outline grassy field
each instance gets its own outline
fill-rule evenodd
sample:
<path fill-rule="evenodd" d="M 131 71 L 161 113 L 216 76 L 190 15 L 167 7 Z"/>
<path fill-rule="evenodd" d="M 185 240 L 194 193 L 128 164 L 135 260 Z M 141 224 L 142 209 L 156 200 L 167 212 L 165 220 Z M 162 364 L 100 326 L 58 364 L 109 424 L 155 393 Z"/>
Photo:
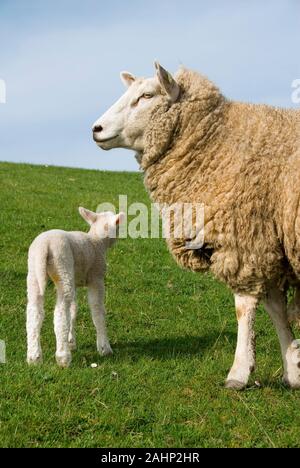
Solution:
<path fill-rule="evenodd" d="M 104 172 L 0 163 L 0 338 L 7 342 L 7 364 L 0 366 L 0 447 L 281 447 L 300 447 L 300 393 L 285 389 L 281 383 L 281 362 L 277 339 L 264 310 L 259 311 L 257 321 L 258 369 L 250 387 L 241 394 L 223 389 L 223 382 L 232 363 L 236 337 L 236 326 L 232 295 L 209 275 L 198 275 L 178 269 L 167 250 L 164 241 L 147 239 L 121 240 L 110 253 L 106 295 L 109 334 L 114 351 L 113 357 L 99 358 L 95 347 L 95 333 L 87 307 L 84 289 L 79 293 L 78 349 L 74 354 L 71 368 L 63 371 L 57 367 L 54 359 L 55 343 L 52 322 L 53 318 L 54 292 L 52 286 L 48 288 L 46 302 L 46 318 L 43 329 L 44 365 L 30 369 L 25 362 L 26 259 L 28 246 L 37 234 L 47 229 L 85 230 L 86 226 L 77 213 L 79 204 L 95 210 L 99 202 L 108 201 L 117 204 L 119 194 L 128 194 L 129 203 L 136 201 L 149 203 L 140 174 Z M 262 389 L 254 386 L 254 380 L 261 381 Z M 94 362 L 98 363 L 98 369 L 89 367 Z"/>

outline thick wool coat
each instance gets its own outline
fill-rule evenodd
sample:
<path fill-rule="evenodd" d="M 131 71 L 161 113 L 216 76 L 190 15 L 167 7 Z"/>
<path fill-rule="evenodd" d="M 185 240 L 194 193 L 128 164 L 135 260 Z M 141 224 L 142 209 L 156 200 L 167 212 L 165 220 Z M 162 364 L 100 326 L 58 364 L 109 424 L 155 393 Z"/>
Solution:
<path fill-rule="evenodd" d="M 204 271 L 210 269 L 217 278 L 226 283 L 234 292 L 263 296 L 272 282 L 284 287 L 287 281 L 296 283 L 300 277 L 300 214 L 299 210 L 300 186 L 300 111 L 286 110 L 264 105 L 255 105 L 230 101 L 225 98 L 214 84 L 204 77 L 192 71 L 181 69 L 175 77 L 181 88 L 180 100 L 171 106 L 166 98 L 164 105 L 158 106 L 154 111 L 146 132 L 146 148 L 140 159 L 141 168 L 145 171 L 144 183 L 153 201 L 170 204 L 181 202 L 203 203 L 205 208 L 204 246 L 197 250 L 186 249 L 186 239 L 169 238 L 168 243 L 171 253 L 180 265 L 194 271 Z"/>

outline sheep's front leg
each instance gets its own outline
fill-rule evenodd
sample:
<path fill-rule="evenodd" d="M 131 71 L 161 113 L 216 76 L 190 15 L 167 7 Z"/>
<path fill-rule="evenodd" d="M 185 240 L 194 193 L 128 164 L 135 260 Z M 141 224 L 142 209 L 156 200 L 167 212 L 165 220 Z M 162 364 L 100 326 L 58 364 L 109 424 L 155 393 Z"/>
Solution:
<path fill-rule="evenodd" d="M 74 300 L 73 295 L 69 292 L 74 288 L 64 288 L 64 286 L 60 284 L 57 284 L 57 302 L 54 313 L 54 326 L 56 338 L 56 358 L 57 364 L 61 367 L 68 367 L 71 362 L 71 353 L 68 340 L 70 328 L 70 307 Z"/>
<path fill-rule="evenodd" d="M 265 308 L 270 316 L 278 335 L 280 343 L 284 368 L 284 380 L 291 388 L 300 389 L 300 346 L 299 342 L 295 340 L 294 336 L 288 321 L 287 307 L 285 294 L 275 288 L 274 290 L 269 291 L 264 303 Z"/>
<path fill-rule="evenodd" d="M 75 350 L 76 348 L 76 331 L 75 331 L 77 312 L 77 304 L 75 299 L 71 304 L 70 309 L 71 320 L 70 321 L 70 329 L 68 338 L 69 346 L 71 350 Z"/>
<path fill-rule="evenodd" d="M 258 300 L 255 297 L 235 294 L 235 305 L 238 323 L 238 337 L 234 363 L 228 376 L 226 382 L 226 388 L 241 390 L 246 387 L 250 376 L 255 368 L 255 335 L 254 326 L 256 309 Z"/>
<path fill-rule="evenodd" d="M 112 350 L 107 335 L 106 322 L 105 317 L 106 313 L 104 303 L 105 292 L 104 283 L 104 279 L 95 283 L 89 285 L 88 290 L 88 298 L 92 316 L 93 322 L 95 326 L 97 334 L 97 349 L 99 353 L 103 356 L 107 355 L 112 354 Z"/>

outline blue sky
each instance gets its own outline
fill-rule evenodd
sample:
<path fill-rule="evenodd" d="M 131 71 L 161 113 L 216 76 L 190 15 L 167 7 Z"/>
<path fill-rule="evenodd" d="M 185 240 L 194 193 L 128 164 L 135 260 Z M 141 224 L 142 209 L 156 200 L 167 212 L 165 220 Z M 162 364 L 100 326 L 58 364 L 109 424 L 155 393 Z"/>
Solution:
<path fill-rule="evenodd" d="M 299 46 L 300 42 L 300 0 L 226 0 L 104 0 L 52 0 L 0 0 L 0 78 L 5 80 L 7 88 L 7 104 L 0 104 L 0 160 L 115 170 L 138 170 L 132 151 L 121 150 L 105 152 L 98 149 L 91 139 L 91 125 L 124 91 L 118 75 L 121 70 L 128 70 L 137 75 L 149 76 L 153 74 L 153 62 L 156 58 L 173 73 L 181 64 L 200 71 L 216 82 L 228 98 L 291 107 L 291 82 L 300 76 Z"/>

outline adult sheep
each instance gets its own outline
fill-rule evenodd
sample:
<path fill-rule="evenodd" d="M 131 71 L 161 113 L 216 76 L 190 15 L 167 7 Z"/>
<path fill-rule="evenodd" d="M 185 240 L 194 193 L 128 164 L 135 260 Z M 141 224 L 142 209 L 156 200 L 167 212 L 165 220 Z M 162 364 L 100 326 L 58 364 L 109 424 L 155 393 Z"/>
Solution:
<path fill-rule="evenodd" d="M 181 266 L 196 271 L 212 270 L 215 277 L 227 284 L 234 293 L 238 325 L 238 339 L 234 363 L 225 383 L 228 388 L 243 389 L 255 367 L 255 346 L 254 323 L 257 305 L 262 301 L 276 328 L 280 342 L 284 366 L 284 380 L 291 388 L 300 388 L 300 347 L 294 337 L 288 321 L 287 290 L 289 285 L 297 286 L 300 279 L 300 112 L 295 110 L 285 110 L 263 105 L 253 105 L 227 100 L 213 83 L 198 73 L 183 68 L 173 77 L 156 62 L 156 76 L 148 79 L 138 78 L 127 72 L 121 73 L 121 78 L 128 88 L 124 95 L 93 125 L 93 137 L 98 146 L 106 150 L 119 147 L 135 150 L 144 175 L 145 185 L 153 201 L 170 205 L 176 202 L 204 203 L 205 209 L 205 243 L 201 249 L 187 250 L 185 238 L 168 240 L 170 251 Z M 299 291 L 292 305 L 293 318 L 299 318 Z"/>

